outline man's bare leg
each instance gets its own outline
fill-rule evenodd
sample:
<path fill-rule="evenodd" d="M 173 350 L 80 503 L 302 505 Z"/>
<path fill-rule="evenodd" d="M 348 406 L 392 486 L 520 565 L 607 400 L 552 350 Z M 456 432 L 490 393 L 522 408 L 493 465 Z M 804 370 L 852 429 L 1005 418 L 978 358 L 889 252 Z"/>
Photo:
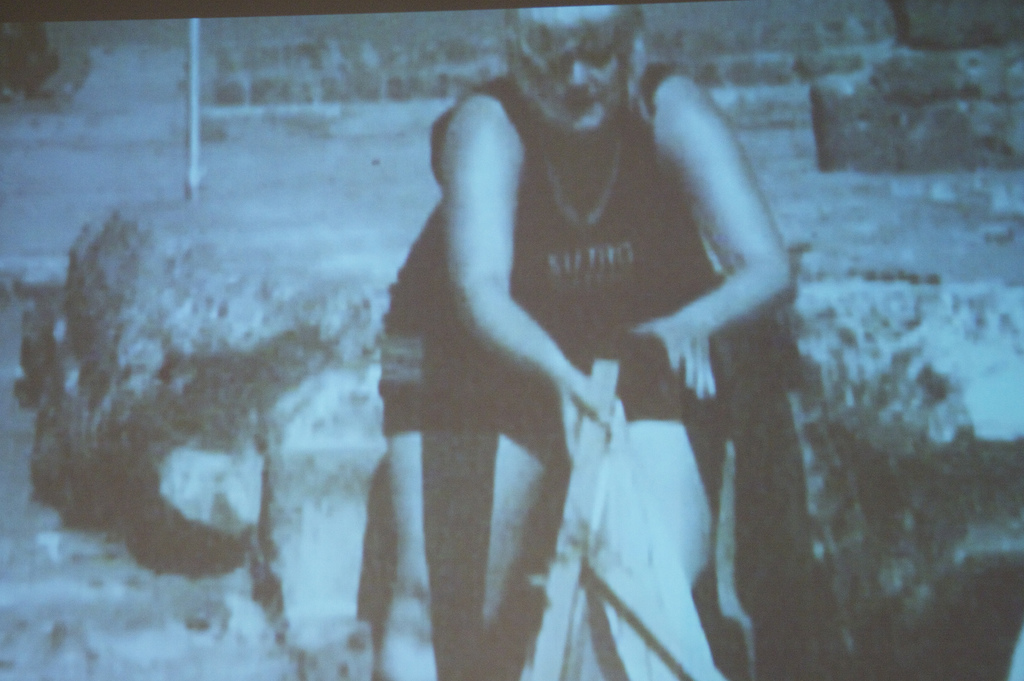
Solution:
<path fill-rule="evenodd" d="M 1017 641 L 1012 655 L 1007 678 L 1007 681 L 1024 681 L 1024 628 L 1022 628 Z"/>
<path fill-rule="evenodd" d="M 545 473 L 544 465 L 522 445 L 503 435 L 498 438 L 495 465 L 491 525 L 482 610 L 483 634 L 476 671 L 477 678 L 486 681 L 518 679 L 519 643 L 525 643 L 520 637 L 525 633 L 516 628 L 523 623 L 517 617 L 507 618 L 521 603 L 512 599 L 522 595 L 523 583 L 514 581 L 525 578 L 523 564 L 527 538 L 536 528 L 532 527 L 533 513 L 540 497 Z"/>
<path fill-rule="evenodd" d="M 423 438 L 420 432 L 409 432 L 392 436 L 388 442 L 390 500 L 395 524 L 396 544 L 396 571 L 391 600 L 386 618 L 376 670 L 379 677 L 385 681 L 435 681 L 437 677 L 431 629 L 429 575 L 425 544 L 423 478 L 422 464 Z"/>
<path fill-rule="evenodd" d="M 662 522 L 666 535 L 677 540 L 686 582 L 672 594 L 665 594 L 672 604 L 670 610 L 682 617 L 683 640 L 680 647 L 684 658 L 679 662 L 695 681 L 726 681 L 714 663 L 710 647 L 697 612 L 692 593 L 693 584 L 708 562 L 711 527 L 711 512 L 692 448 L 683 424 L 666 421 L 640 421 L 629 424 L 629 439 L 631 456 L 636 463 L 642 487 Z"/>
<path fill-rule="evenodd" d="M 496 454 L 494 492 L 483 607 L 483 621 L 485 628 L 493 624 L 510 589 L 514 568 L 521 558 L 528 521 L 539 496 L 544 469 L 542 464 L 525 448 L 502 434 L 499 438 Z"/>
<path fill-rule="evenodd" d="M 685 429 L 681 424 L 661 421 L 643 421 L 630 424 L 629 436 L 632 454 L 636 459 L 644 488 L 656 502 L 655 509 L 665 521 L 665 533 L 677 540 L 686 580 L 675 593 L 667 595 L 675 601 L 671 609 L 682 618 L 684 667 L 695 681 L 727 681 L 716 666 L 692 597 L 692 585 L 708 562 L 711 525 L 711 514 L 705 491 Z M 495 473 L 495 489 L 483 611 L 484 628 L 494 628 L 503 603 L 512 591 L 517 565 L 522 558 L 531 513 L 539 497 L 544 470 L 538 459 L 522 446 L 503 436 L 499 440 Z"/>

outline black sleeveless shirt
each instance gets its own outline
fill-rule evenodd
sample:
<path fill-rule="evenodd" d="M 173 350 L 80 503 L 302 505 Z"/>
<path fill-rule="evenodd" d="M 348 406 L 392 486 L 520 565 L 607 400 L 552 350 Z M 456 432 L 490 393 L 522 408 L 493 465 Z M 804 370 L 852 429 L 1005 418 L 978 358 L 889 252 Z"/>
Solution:
<path fill-rule="evenodd" d="M 604 211 L 594 225 L 579 225 L 567 218 L 559 207 L 530 109 L 511 80 L 503 77 L 485 85 L 478 91 L 498 99 L 522 141 L 525 151 L 517 199 L 511 291 L 513 298 L 550 334 L 570 360 L 586 371 L 599 348 L 610 338 L 644 321 L 673 313 L 717 284 L 719 279 L 706 254 L 691 207 L 677 181 L 659 167 L 651 123 L 638 112 L 628 110 L 619 121 L 622 137 L 619 165 Z M 414 245 L 394 287 L 385 329 L 389 333 L 423 336 L 457 349 L 466 330 L 455 314 L 447 263 L 444 215 L 436 208 Z M 671 71 L 665 67 L 650 67 L 643 80 L 643 93 L 649 105 L 658 86 Z M 432 130 L 433 162 L 436 176 L 438 159 L 452 111 L 441 115 Z"/>

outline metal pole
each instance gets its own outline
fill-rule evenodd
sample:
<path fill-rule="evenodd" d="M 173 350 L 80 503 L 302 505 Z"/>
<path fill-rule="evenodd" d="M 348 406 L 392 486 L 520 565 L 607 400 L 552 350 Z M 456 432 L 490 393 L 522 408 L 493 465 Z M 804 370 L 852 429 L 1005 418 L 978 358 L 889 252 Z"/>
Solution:
<path fill-rule="evenodd" d="M 192 200 L 196 199 L 200 182 L 200 169 L 199 165 L 200 145 L 200 85 L 199 62 L 199 35 L 200 21 L 197 17 L 189 20 L 189 70 L 188 74 L 189 86 L 189 98 L 188 115 L 189 121 L 188 142 L 188 173 L 186 187 L 186 198 Z"/>

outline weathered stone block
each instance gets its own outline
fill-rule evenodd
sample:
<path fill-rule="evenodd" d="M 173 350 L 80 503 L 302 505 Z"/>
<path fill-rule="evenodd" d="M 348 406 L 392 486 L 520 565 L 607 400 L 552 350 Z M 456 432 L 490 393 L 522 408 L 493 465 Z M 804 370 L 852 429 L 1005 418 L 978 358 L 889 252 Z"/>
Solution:
<path fill-rule="evenodd" d="M 1000 167 L 1012 164 L 1015 160 L 1003 137 L 1008 119 L 1008 108 L 990 102 L 954 100 L 936 103 L 919 109 L 899 112 L 896 145 L 898 157 L 897 169 L 910 171 L 951 170 L 959 168 Z M 1017 158 L 1016 163 L 1022 163 L 1024 159 Z"/>
<path fill-rule="evenodd" d="M 448 74 L 432 71 L 421 75 L 418 81 L 418 90 L 421 96 L 429 98 L 445 98 L 454 96 L 455 92 L 452 80 Z"/>
<path fill-rule="evenodd" d="M 353 95 L 358 99 L 375 101 L 384 98 L 385 94 L 385 82 L 384 75 L 379 71 L 372 69 L 359 68 L 352 71 L 349 75 L 349 82 Z"/>
<path fill-rule="evenodd" d="M 324 102 L 337 102 L 345 100 L 349 95 L 343 84 L 343 80 L 339 76 L 331 75 L 323 77 L 320 83 L 320 89 L 322 98 Z"/>
<path fill-rule="evenodd" d="M 410 78 L 394 75 L 387 79 L 385 90 L 385 97 L 389 99 L 398 100 L 406 100 L 410 98 L 415 94 L 414 89 L 414 83 Z"/>
<path fill-rule="evenodd" d="M 287 68 L 307 70 L 319 70 L 323 68 L 323 62 L 324 46 L 313 42 L 306 41 L 298 43 L 287 45 L 282 48 L 282 63 Z"/>
<path fill-rule="evenodd" d="M 254 78 L 251 85 L 250 94 L 251 103 L 256 105 L 279 104 L 291 103 L 294 99 L 290 79 L 285 75 L 262 75 Z"/>
<path fill-rule="evenodd" d="M 815 136 L 818 168 L 825 171 L 844 170 L 878 171 L 897 168 L 897 159 L 895 134 L 899 120 L 897 113 L 891 110 L 878 92 L 862 79 L 844 78 L 831 78 L 815 83 L 810 92 L 812 121 Z"/>
<path fill-rule="evenodd" d="M 1014 155 L 1019 156 L 1024 155 L 1024 102 L 1014 104 L 1010 108 L 1010 113 L 1005 134 L 1005 139 L 1007 144 Z"/>
<path fill-rule="evenodd" d="M 1012 100 L 1020 100 L 1024 99 L 1024 48 L 1015 50 L 1008 51 L 1007 64 L 1004 72 L 1005 78 L 1007 96 Z"/>
<path fill-rule="evenodd" d="M 965 653 L 978 669 L 1005 663 L 1024 609 L 1022 599 L 1000 595 L 999 568 L 1024 576 L 1024 545 L 1018 540 L 1024 496 L 1024 392 L 1019 379 L 1024 371 L 1024 346 L 1019 342 L 1024 325 L 1024 290 L 991 284 L 935 286 L 855 281 L 804 284 L 796 301 L 800 352 L 819 379 L 822 392 L 815 416 L 817 439 L 811 437 L 809 496 L 835 586 L 854 647 L 854 656 L 866 665 L 859 677 L 895 679 L 918 673 L 924 678 L 961 679 Z M 975 647 L 967 653 L 935 644 L 954 632 Z"/>
<path fill-rule="evenodd" d="M 753 88 L 747 89 L 728 87 L 712 88 L 711 93 L 712 98 L 732 126 L 737 129 L 762 129 L 770 127 L 781 127 L 794 128 L 810 126 L 810 114 L 806 102 L 794 96 L 794 89 L 801 86 L 795 85 L 787 88 Z"/>
<path fill-rule="evenodd" d="M 864 60 L 860 53 L 855 52 L 824 51 L 804 54 L 797 56 L 792 68 L 798 77 L 805 80 L 811 80 L 838 73 L 848 73 L 857 71 L 864 67 Z"/>
<path fill-rule="evenodd" d="M 692 77 L 700 84 L 706 86 L 715 86 L 723 84 L 723 77 L 720 65 L 714 61 L 708 61 L 695 64 L 692 68 Z"/>
<path fill-rule="evenodd" d="M 758 85 L 779 85 L 788 83 L 793 81 L 795 76 L 792 55 L 754 55 L 749 57 L 726 60 L 720 67 L 724 80 L 730 83 L 741 86 Z"/>
<path fill-rule="evenodd" d="M 293 103 L 308 104 L 321 101 L 321 95 L 319 79 L 306 77 L 296 79 L 291 85 L 292 99 Z"/>
<path fill-rule="evenodd" d="M 282 48 L 278 45 L 262 44 L 257 46 L 252 46 L 245 50 L 243 59 L 243 63 L 246 68 L 255 71 L 280 68 L 282 61 Z"/>
<path fill-rule="evenodd" d="M 229 138 L 227 121 L 208 118 L 201 121 L 200 136 L 201 141 L 205 143 L 211 143 L 224 142 Z"/>
<path fill-rule="evenodd" d="M 264 459 L 256 450 L 236 455 L 220 452 L 213 452 L 181 447 L 170 452 L 160 465 L 160 495 L 187 519 L 216 529 L 229 535 L 238 536 L 255 529 L 260 516 Z"/>
<path fill-rule="evenodd" d="M 832 417 L 845 422 L 876 449 L 895 455 L 915 455 L 920 446 L 941 447 L 950 444 L 961 429 L 970 429 L 985 413 L 978 403 L 963 399 L 991 376 L 1013 376 L 1024 367 L 1024 351 L 1017 336 L 1024 328 L 1024 290 L 984 285 L 915 286 L 910 284 L 853 281 L 805 285 L 797 302 L 802 324 L 799 334 L 801 351 L 822 367 L 826 397 Z M 1014 426 L 1005 423 L 1006 433 L 1024 425 L 1024 389 L 1002 394 L 1000 398 L 1018 409 Z"/>
<path fill-rule="evenodd" d="M 73 248 L 64 296 L 64 319 L 53 322 L 53 349 L 43 386 L 32 458 L 32 479 L 38 498 L 55 506 L 68 524 L 85 524 L 122 532 L 139 559 L 161 569 L 198 573 L 237 566 L 250 548 L 253 524 L 263 509 L 261 462 L 272 462 L 290 425 L 277 408 L 283 397 L 322 371 L 366 362 L 374 346 L 384 293 L 370 294 L 341 281 L 283 281 L 208 247 L 200 249 L 145 231 L 115 216 L 100 231 L 85 231 Z M 358 495 L 345 508 L 360 504 L 358 481 L 338 488 Z M 360 541 L 358 522 L 344 527 Z M 352 456 L 368 456 L 370 466 L 376 461 L 365 447 Z"/>
<path fill-rule="evenodd" d="M 242 105 L 247 103 L 248 99 L 248 89 L 246 81 L 240 78 L 219 78 L 214 86 L 214 102 L 216 105 L 227 106 Z"/>
<path fill-rule="evenodd" d="M 1002 44 L 1007 42 L 1024 40 L 1021 28 L 1024 24 L 1024 6 L 1017 0 L 888 0 L 893 12 L 896 23 L 898 40 L 903 44 L 913 47 L 947 49 L 958 49 Z"/>
<path fill-rule="evenodd" d="M 891 59 L 877 65 L 870 79 L 881 95 L 890 102 L 913 105 L 919 105 L 953 99 L 975 100 L 980 99 L 996 101 L 1010 99 L 1007 78 L 1008 67 L 1013 58 L 1002 50 L 989 49 L 949 52 L 897 51 Z"/>
<path fill-rule="evenodd" d="M 215 52 L 216 68 L 219 76 L 228 76 L 237 74 L 242 69 L 243 61 L 238 50 L 227 47 L 220 47 Z"/>
<path fill-rule="evenodd" d="M 1001 97 L 982 99 L 978 96 L 984 88 L 1005 93 L 1005 88 L 983 83 L 962 69 L 951 76 L 948 71 L 929 76 L 929 58 L 905 60 L 901 57 L 878 67 L 870 79 L 859 76 L 825 78 L 814 84 L 811 90 L 811 106 L 819 168 L 823 170 L 898 171 L 917 171 L 949 170 L 982 167 L 1014 167 L 1024 165 L 1024 156 L 1021 152 L 1021 105 Z M 947 56 L 938 58 L 945 64 L 953 63 Z"/>
<path fill-rule="evenodd" d="M 1012 442 L 1024 439 L 1024 419 L 1021 415 L 1024 410 L 1024 365 L 1006 367 L 999 367 L 977 376 L 964 393 L 964 405 L 973 426 L 975 436 L 981 440 Z"/>

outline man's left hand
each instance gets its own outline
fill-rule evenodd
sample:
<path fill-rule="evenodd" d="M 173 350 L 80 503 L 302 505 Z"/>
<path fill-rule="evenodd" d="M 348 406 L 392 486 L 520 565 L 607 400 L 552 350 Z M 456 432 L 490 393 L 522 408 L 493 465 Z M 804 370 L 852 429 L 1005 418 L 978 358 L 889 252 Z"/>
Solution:
<path fill-rule="evenodd" d="M 710 328 L 687 318 L 685 314 L 681 313 L 677 315 L 657 319 L 641 324 L 634 328 L 635 333 L 656 335 L 663 343 L 673 370 L 677 375 L 682 367 L 686 386 L 695 392 L 699 399 L 713 398 L 717 392 L 712 367 L 710 352 Z"/>

